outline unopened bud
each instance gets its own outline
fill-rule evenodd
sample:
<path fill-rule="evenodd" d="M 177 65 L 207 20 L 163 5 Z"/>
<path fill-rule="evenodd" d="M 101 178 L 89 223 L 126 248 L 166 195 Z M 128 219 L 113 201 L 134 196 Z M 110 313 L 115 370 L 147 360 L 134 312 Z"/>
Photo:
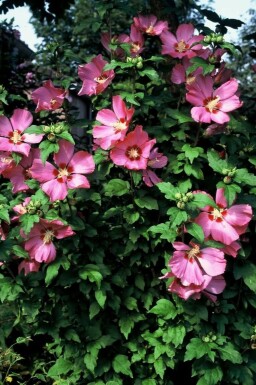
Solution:
<path fill-rule="evenodd" d="M 47 137 L 47 139 L 51 142 L 55 142 L 56 141 L 56 137 L 54 133 L 50 133 Z"/>
<path fill-rule="evenodd" d="M 184 209 L 185 207 L 185 203 L 181 201 L 177 202 L 177 207 L 180 209 Z"/>

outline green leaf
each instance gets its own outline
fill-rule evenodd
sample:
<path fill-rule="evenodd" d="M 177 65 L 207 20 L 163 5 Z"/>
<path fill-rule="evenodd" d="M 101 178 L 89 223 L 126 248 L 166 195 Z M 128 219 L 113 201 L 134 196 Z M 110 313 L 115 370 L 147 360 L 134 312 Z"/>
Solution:
<path fill-rule="evenodd" d="M 101 308 L 105 308 L 104 307 L 106 300 L 106 293 L 100 290 L 97 290 L 95 293 L 95 297 L 98 303 Z"/>
<path fill-rule="evenodd" d="M 175 318 L 177 314 L 177 311 L 174 304 L 169 300 L 164 299 L 160 299 L 154 307 L 149 310 L 149 313 L 155 314 L 160 317 L 166 320 Z"/>
<path fill-rule="evenodd" d="M 163 341 L 169 344 L 170 342 L 176 347 L 177 347 L 183 343 L 184 338 L 186 334 L 186 330 L 184 326 L 183 325 L 179 325 L 177 326 L 173 326 L 169 327 L 166 334 L 163 338 Z"/>
<path fill-rule="evenodd" d="M 165 110 L 167 111 L 166 112 L 172 119 L 176 119 L 178 122 L 178 124 L 181 124 L 189 122 L 193 122 L 193 119 L 192 119 L 190 114 L 185 114 L 185 113 L 178 110 L 174 110 L 169 108 Z"/>
<path fill-rule="evenodd" d="M 33 228 L 34 224 L 39 222 L 40 218 L 37 214 L 25 214 L 21 216 L 20 215 L 20 220 L 22 227 L 22 228 L 27 235 L 31 230 Z"/>
<path fill-rule="evenodd" d="M 134 377 L 130 368 L 131 363 L 126 355 L 119 354 L 117 355 L 116 355 L 113 361 L 113 368 L 116 373 L 121 373 L 132 378 Z"/>
<path fill-rule="evenodd" d="M 168 210 L 167 214 L 171 216 L 170 217 L 171 228 L 175 228 L 188 220 L 188 215 L 185 210 L 181 210 L 175 207 L 173 207 Z"/>
<path fill-rule="evenodd" d="M 196 385 L 214 385 L 219 384 L 222 379 L 223 375 L 222 369 L 219 367 L 217 366 L 213 368 L 206 368 L 205 367 L 203 376 L 200 378 Z"/>
<path fill-rule="evenodd" d="M 29 255 L 27 251 L 23 250 L 25 249 L 23 248 L 19 245 L 13 245 L 12 247 L 12 251 L 16 256 L 24 258 L 28 258 Z"/>
<path fill-rule="evenodd" d="M 54 261 L 48 265 L 46 270 L 46 274 L 45 281 L 47 287 L 58 274 L 60 266 L 61 266 L 61 262 L 56 260 Z"/>
<path fill-rule="evenodd" d="M 208 163 L 209 161 L 209 166 L 215 171 L 222 174 L 224 169 L 228 169 L 232 167 L 233 166 L 228 165 L 227 161 L 224 160 L 219 158 L 221 157 L 219 155 L 216 151 L 212 150 L 209 150 L 207 153 Z"/>
<path fill-rule="evenodd" d="M 43 128 L 45 127 L 41 126 L 32 125 L 24 131 L 24 133 L 29 134 L 44 134 Z"/>
<path fill-rule="evenodd" d="M 127 339 L 134 325 L 134 321 L 127 315 L 127 317 L 125 318 L 121 318 L 119 321 L 119 325 L 121 332 L 125 337 Z"/>
<path fill-rule="evenodd" d="M 194 237 L 199 243 L 203 243 L 205 237 L 204 234 L 202 227 L 195 223 L 190 223 L 186 224 L 186 231 Z"/>
<path fill-rule="evenodd" d="M 75 142 L 72 135 L 69 132 L 65 131 L 57 135 L 58 137 L 66 140 L 73 144 L 75 144 Z"/>
<path fill-rule="evenodd" d="M 228 206 L 232 205 L 232 204 L 235 200 L 237 196 L 237 193 L 241 192 L 241 187 L 235 184 L 228 184 L 228 185 L 223 182 L 219 182 L 217 185 L 217 188 L 224 188 L 224 194 L 228 204 Z"/>
<path fill-rule="evenodd" d="M 109 197 L 116 196 L 121 196 L 125 194 L 129 193 L 130 185 L 128 181 L 124 181 L 120 179 L 111 179 L 108 184 L 104 187 L 106 197 L 107 196 L 111 196 Z"/>
<path fill-rule="evenodd" d="M 186 348 L 185 357 L 184 356 L 184 361 L 188 361 L 194 359 L 194 358 L 198 359 L 204 356 L 204 355 L 208 355 L 210 359 L 214 358 L 211 354 L 211 348 L 210 343 L 205 343 L 202 339 L 198 338 L 192 338 Z"/>
<path fill-rule="evenodd" d="M 201 208 L 202 209 L 206 206 L 217 207 L 215 202 L 214 201 L 208 194 L 200 193 L 195 193 L 193 199 L 189 204 L 189 207 L 197 208 Z"/>
<path fill-rule="evenodd" d="M 232 362 L 234 364 L 241 364 L 243 361 L 243 359 L 240 353 L 237 351 L 232 343 L 228 342 L 224 347 L 219 347 L 218 349 L 221 359 L 225 361 L 227 360 Z"/>
<path fill-rule="evenodd" d="M 142 381 L 142 385 L 157 385 L 157 384 L 156 380 L 152 379 L 146 379 Z"/>
<path fill-rule="evenodd" d="M 169 200 L 175 200 L 176 202 L 175 194 L 178 192 L 180 192 L 178 188 L 176 188 L 169 182 L 161 182 L 157 184 L 158 189 L 165 194 L 165 198 Z"/>
<path fill-rule="evenodd" d="M 152 198 L 148 196 L 146 196 L 139 198 L 135 198 L 135 200 L 134 200 L 138 207 L 139 206 L 141 208 L 147 208 L 149 210 L 156 210 L 158 209 L 158 205 L 157 200 Z"/>
<path fill-rule="evenodd" d="M 94 318 L 100 311 L 100 307 L 98 303 L 97 302 L 93 302 L 90 304 L 89 311 L 89 316 L 90 320 Z"/>
<path fill-rule="evenodd" d="M 202 154 L 204 153 L 204 152 L 203 148 L 199 147 L 191 147 L 189 144 L 185 144 L 182 148 L 182 149 L 185 153 L 185 156 L 189 159 L 191 164 L 192 164 L 194 159 L 198 157 Z"/>
<path fill-rule="evenodd" d="M 158 80 L 159 78 L 159 74 L 155 69 L 151 68 L 146 68 L 141 71 L 138 71 L 140 76 L 146 76 L 151 80 Z"/>
<path fill-rule="evenodd" d="M 211 64 L 206 60 L 202 58 L 198 57 L 194 57 L 190 59 L 190 61 L 192 64 L 187 68 L 186 73 L 188 76 L 198 68 L 202 68 L 204 76 L 211 73 L 215 68 L 216 67 L 212 64 Z"/>
<path fill-rule="evenodd" d="M 57 359 L 55 363 L 49 370 L 47 374 L 48 376 L 53 378 L 61 375 L 66 374 L 71 370 L 72 370 L 72 363 L 69 361 L 61 357 Z"/>
<path fill-rule="evenodd" d="M 237 169 L 233 178 L 235 182 L 240 183 L 251 186 L 256 186 L 256 177 L 254 174 L 247 172 L 249 171 L 245 168 L 241 168 L 243 169 Z"/>
<path fill-rule="evenodd" d="M 59 147 L 58 143 L 53 143 L 48 140 L 44 140 L 46 141 L 41 142 L 39 146 L 39 147 L 41 151 L 41 159 L 44 164 L 48 158 L 50 154 L 55 153 L 56 153 L 59 151 Z"/>
<path fill-rule="evenodd" d="M 90 279 L 89 280 L 91 283 L 95 282 L 99 290 L 103 277 L 102 275 L 99 271 L 99 270 L 98 266 L 92 264 L 88 264 L 80 271 L 79 272 L 79 277 L 84 280 Z"/>
<path fill-rule="evenodd" d="M 10 218 L 8 209 L 2 208 L 0 208 L 0 219 L 1 219 L 7 222 L 8 223 L 10 223 Z"/>
<path fill-rule="evenodd" d="M 238 274 L 234 277 L 238 280 L 241 276 L 243 279 L 245 284 L 255 293 L 256 293 L 256 278 L 255 280 L 256 274 L 256 265 L 252 264 L 251 262 L 247 262 L 246 264 L 240 267 L 238 271 L 239 275 Z"/>
<path fill-rule="evenodd" d="M 163 379 L 166 367 L 166 366 L 162 358 L 160 356 L 154 363 L 154 366 L 156 373 L 161 377 L 159 378 Z"/>

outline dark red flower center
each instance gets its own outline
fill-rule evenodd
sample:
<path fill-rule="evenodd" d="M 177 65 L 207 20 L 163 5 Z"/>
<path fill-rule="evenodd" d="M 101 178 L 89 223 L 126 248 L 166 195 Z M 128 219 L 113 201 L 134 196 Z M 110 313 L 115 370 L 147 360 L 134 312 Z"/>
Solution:
<path fill-rule="evenodd" d="M 142 152 L 141 148 L 136 145 L 132 145 L 134 146 L 129 146 L 126 151 L 125 154 L 131 161 L 138 160 L 140 159 Z"/>

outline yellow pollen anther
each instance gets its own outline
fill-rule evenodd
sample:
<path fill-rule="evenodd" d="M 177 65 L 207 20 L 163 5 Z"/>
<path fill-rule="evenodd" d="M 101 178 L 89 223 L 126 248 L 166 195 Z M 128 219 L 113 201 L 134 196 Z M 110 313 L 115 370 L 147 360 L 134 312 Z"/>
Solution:
<path fill-rule="evenodd" d="M 179 52 L 180 53 L 186 52 L 189 47 L 189 45 L 184 42 L 186 41 L 182 40 L 180 41 L 179 42 L 175 44 L 175 51 Z"/>
<path fill-rule="evenodd" d="M 50 230 L 46 230 L 44 234 L 43 239 L 44 244 L 48 244 L 51 243 L 51 242 L 54 237 L 54 232 Z"/>
<path fill-rule="evenodd" d="M 208 98 L 208 99 L 204 101 L 204 105 L 207 110 L 212 113 L 214 111 L 217 109 L 218 109 L 218 105 L 220 100 L 220 97 L 216 96 L 212 98 Z"/>
<path fill-rule="evenodd" d="M 11 141 L 15 144 L 19 143 L 20 141 L 21 143 L 22 137 L 18 131 L 16 130 L 14 130 L 11 137 L 10 138 Z"/>
<path fill-rule="evenodd" d="M 57 178 L 61 178 L 66 176 L 66 177 L 70 175 L 70 174 L 67 169 L 68 168 L 61 168 L 58 170 L 58 174 Z"/>
<path fill-rule="evenodd" d="M 195 258 L 200 252 L 200 247 L 198 245 L 194 245 L 194 246 L 187 254 L 188 259 Z"/>
<path fill-rule="evenodd" d="M 115 131 L 116 133 L 121 131 L 127 129 L 127 125 L 126 121 L 123 122 L 119 120 L 119 121 L 116 122 L 113 127 L 115 128 Z"/>

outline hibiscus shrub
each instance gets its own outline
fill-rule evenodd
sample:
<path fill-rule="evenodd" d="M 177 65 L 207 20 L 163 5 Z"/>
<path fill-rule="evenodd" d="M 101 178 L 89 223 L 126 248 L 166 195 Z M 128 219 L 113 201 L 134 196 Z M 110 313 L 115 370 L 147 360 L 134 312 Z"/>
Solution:
<path fill-rule="evenodd" d="M 1 264 L 0 287 L 1 347 L 0 354 L 1 380 L 5 383 L 13 381 L 18 384 L 165 385 L 195 384 L 200 385 L 235 384 L 254 385 L 256 378 L 256 320 L 255 316 L 256 298 L 255 225 L 252 214 L 256 204 L 255 147 L 255 123 L 248 120 L 243 111 L 243 95 L 239 95 L 238 81 L 224 60 L 229 53 L 238 54 L 236 48 L 217 34 L 203 35 L 190 23 L 179 25 L 175 32 L 170 25 L 152 15 L 134 17 L 130 33 L 116 36 L 103 32 L 101 40 L 105 51 L 78 67 L 78 95 L 91 96 L 91 119 L 77 120 L 71 107 L 72 95 L 66 87 L 65 78 L 47 79 L 31 93 L 34 111 L 16 107 L 11 115 L 4 111 L 8 98 L 2 88 L 2 113 L 0 117 L 1 225 Z M 80 137 L 74 134 L 74 129 L 83 127 L 86 132 Z"/>

